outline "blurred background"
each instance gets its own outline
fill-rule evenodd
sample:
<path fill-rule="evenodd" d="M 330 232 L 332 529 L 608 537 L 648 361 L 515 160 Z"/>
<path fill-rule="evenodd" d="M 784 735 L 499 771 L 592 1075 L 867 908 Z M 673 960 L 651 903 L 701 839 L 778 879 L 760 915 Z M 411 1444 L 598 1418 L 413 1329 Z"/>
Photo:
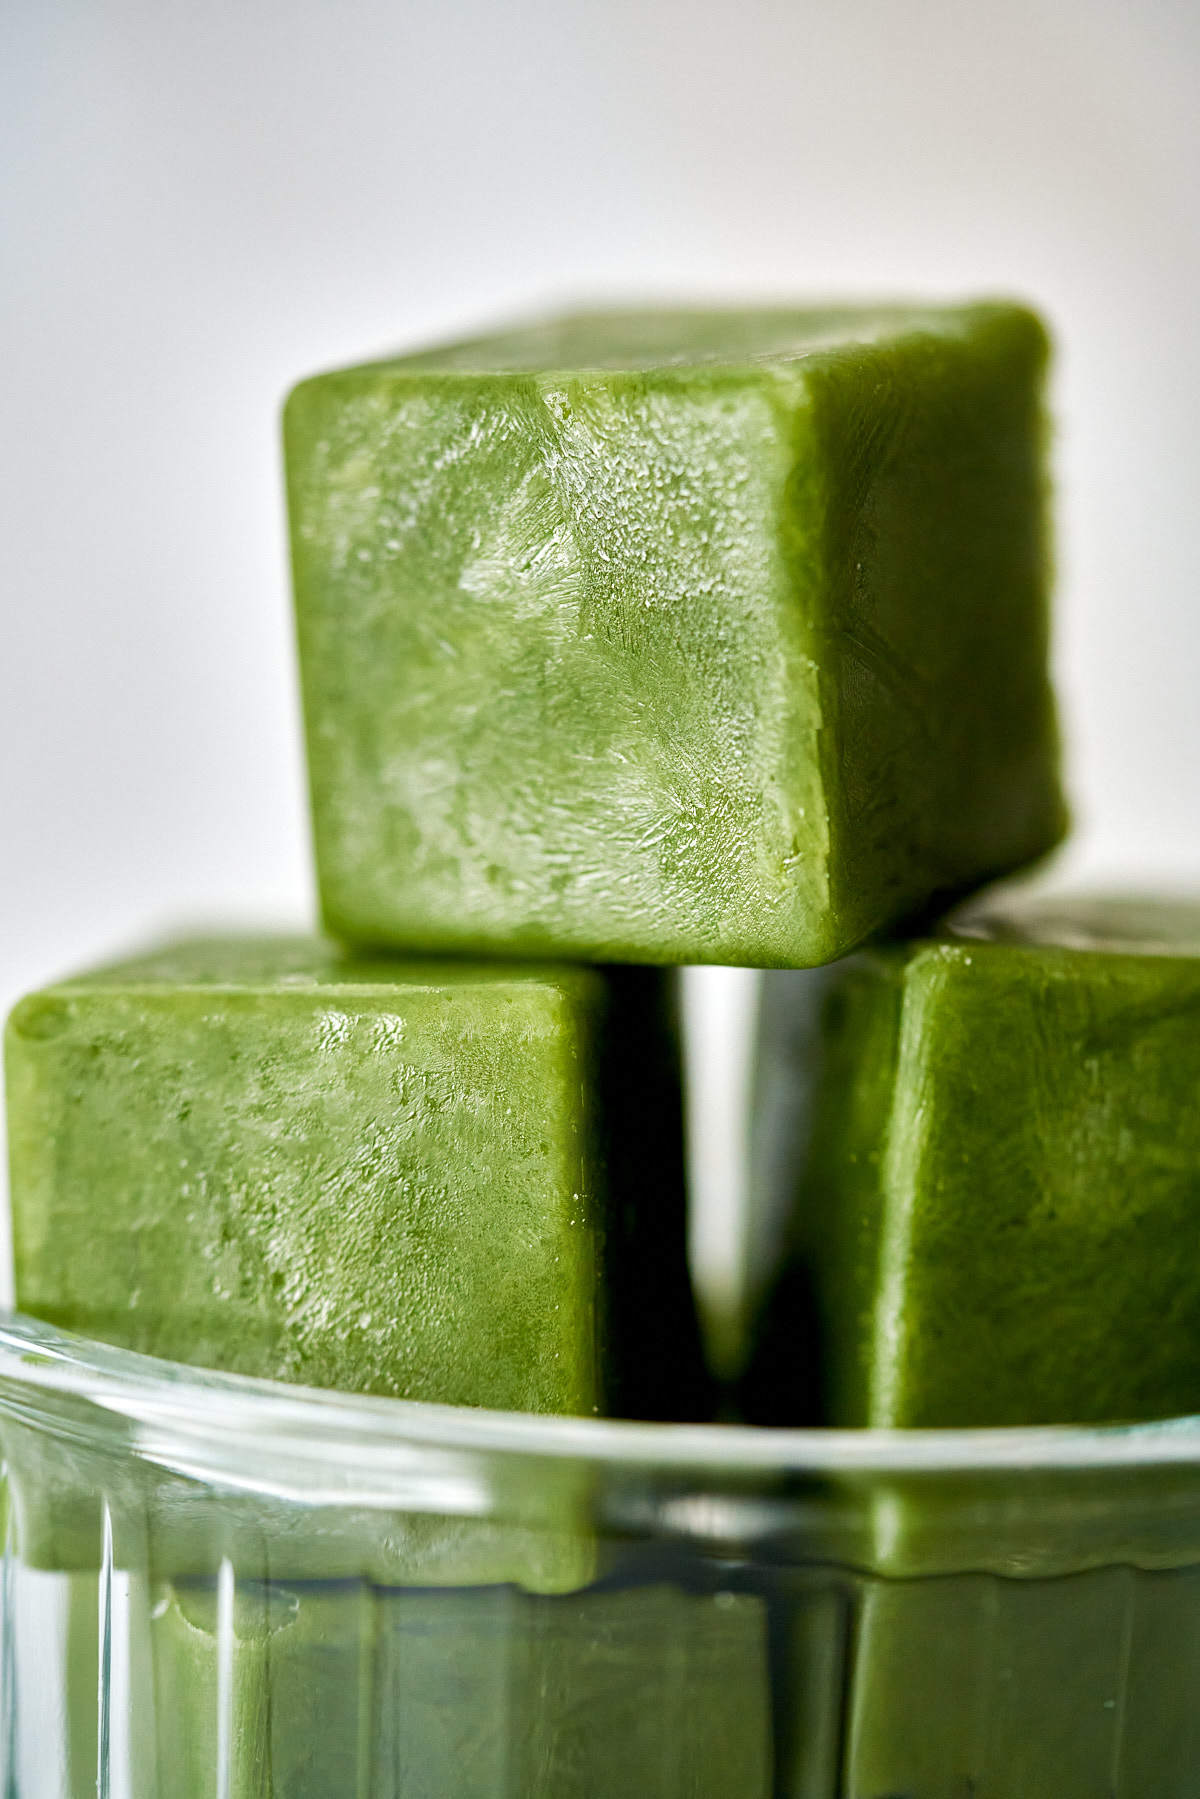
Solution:
<path fill-rule="evenodd" d="M 0 1005 L 47 978 L 175 925 L 222 920 L 306 922 L 313 906 L 286 573 L 276 417 L 283 392 L 303 373 L 578 298 L 1017 292 L 1041 304 L 1057 333 L 1058 651 L 1078 833 L 1060 865 L 1065 878 L 1200 885 L 1200 529 L 1200 329 L 1200 7 L 1175 0 L 1014 0 L 986 9 L 955 1 L 653 0 L 353 0 L 6 0 L 0 27 Z M 752 976 L 709 970 L 689 987 L 702 1187 L 695 1256 L 710 1285 L 728 1257 Z"/>

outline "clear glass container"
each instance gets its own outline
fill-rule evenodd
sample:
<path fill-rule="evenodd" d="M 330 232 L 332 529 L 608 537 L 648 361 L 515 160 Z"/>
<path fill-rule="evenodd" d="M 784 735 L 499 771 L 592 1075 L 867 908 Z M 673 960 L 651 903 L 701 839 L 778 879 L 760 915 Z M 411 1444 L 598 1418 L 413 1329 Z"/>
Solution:
<path fill-rule="evenodd" d="M 0 1791 L 10 1799 L 773 1799 L 1196 1799 L 1200 1794 L 1200 1419 L 1124 1428 L 885 1433 L 670 1426 L 510 1415 L 340 1396 L 197 1372 L 83 1342 L 16 1316 L 0 1322 L 0 1395 L 5 1541 L 0 1627 Z"/>

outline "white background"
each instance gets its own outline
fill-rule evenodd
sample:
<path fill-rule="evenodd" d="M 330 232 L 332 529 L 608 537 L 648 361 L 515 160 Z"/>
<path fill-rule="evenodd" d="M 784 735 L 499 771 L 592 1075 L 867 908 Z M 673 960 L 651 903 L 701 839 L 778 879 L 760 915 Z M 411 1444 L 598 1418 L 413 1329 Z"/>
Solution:
<path fill-rule="evenodd" d="M 1200 877 L 1200 616 L 1200 7 L 1183 0 L 1045 0 L 717 4 L 712 0 L 389 0 L 5 0 L 0 23 L 0 999 L 163 927 L 198 919 L 306 919 L 311 898 L 276 437 L 277 406 L 290 381 L 317 368 L 580 296 L 1020 292 L 1042 304 L 1058 333 L 1059 644 L 1078 832 L 1066 871 L 1138 882 Z M 724 1015 L 699 1039 L 708 1195 L 734 1188 L 727 1059 L 745 1025 L 746 977 L 715 975 L 706 997 Z M 706 1268 L 722 1257 L 728 1212 L 706 1206 L 698 1253 Z"/>

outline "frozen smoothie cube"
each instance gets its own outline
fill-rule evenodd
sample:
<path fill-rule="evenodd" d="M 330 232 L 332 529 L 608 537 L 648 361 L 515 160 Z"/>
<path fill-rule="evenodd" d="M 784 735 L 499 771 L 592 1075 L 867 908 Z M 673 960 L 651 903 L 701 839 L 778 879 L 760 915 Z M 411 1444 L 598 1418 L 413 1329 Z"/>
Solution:
<path fill-rule="evenodd" d="M 841 1793 L 959 1799 L 970 1793 L 1005 1799 L 1134 1799 L 1195 1791 L 1200 1722 L 1195 1696 L 1200 1660 L 1195 1514 L 1183 1501 L 1182 1466 L 1012 1467 L 1007 1475 L 922 1470 L 875 1488 L 874 1544 L 862 1548 L 846 1679 Z"/>
<path fill-rule="evenodd" d="M 1195 1764 L 1181 1759 L 1173 1741 L 1196 1707 L 1189 1666 L 1161 1659 L 1149 1666 L 1132 1661 L 1131 1637 L 1143 1575 L 1128 1567 L 1104 1567 L 1048 1580 L 968 1573 L 929 1579 L 869 1581 L 861 1597 L 850 1672 L 843 1765 L 846 1794 L 921 1795 L 923 1799 L 959 1799 L 968 1794 L 993 1794 L 998 1799 L 1096 1799 L 1097 1795 L 1185 1794 L 1194 1786 Z M 1139 1735 L 1144 1690 L 1156 1691 L 1169 1735 L 1155 1739 Z"/>
<path fill-rule="evenodd" d="M 790 1256 L 749 1385 L 750 1411 L 762 1420 L 821 1417 L 835 1425 L 962 1426 L 1145 1419 L 1200 1410 L 1200 1106 L 1200 904 L 1110 899 L 980 904 L 933 938 L 866 950 L 830 974 L 817 1054 L 797 1058 L 796 1077 L 815 1083 L 802 1157 L 776 1156 L 776 1167 L 798 1166 Z M 816 1303 L 820 1373 L 814 1367 L 802 1294 Z"/>
<path fill-rule="evenodd" d="M 1054 710 L 1048 681 L 1041 389 L 1047 342 L 1038 320 L 1015 305 L 639 312 L 573 316 L 493 338 L 314 377 L 293 391 L 284 415 L 295 585 L 319 879 L 326 922 L 346 940 L 430 951 L 550 955 L 622 962 L 812 965 L 836 957 L 880 927 L 1048 850 L 1063 831 Z"/>
<path fill-rule="evenodd" d="M 773 1106 L 761 1113 L 760 1178 L 792 1182 L 791 1248 L 747 1384 L 751 1414 L 765 1422 L 962 1426 L 1144 1417 L 1195 1410 L 1200 1401 L 1200 1280 L 1190 1248 L 1200 1201 L 1200 1127 L 1193 1102 L 1200 1066 L 1200 907 L 1144 901 L 987 901 L 932 938 L 861 953 L 816 986 L 789 974 L 767 976 L 761 1055 L 771 1062 Z M 1108 1487 L 1094 1468 L 998 1483 L 925 1471 L 880 1487 L 862 1560 L 873 1571 L 857 1598 L 846 1692 L 842 1778 L 847 1795 L 1050 1799 L 1190 1790 L 1195 1644 L 1176 1613 L 1187 1571 L 1149 1578 L 1137 1568 L 1195 1560 L 1168 1488 Z"/>
<path fill-rule="evenodd" d="M 678 1072 L 668 977 L 654 971 L 356 962 L 313 940 L 197 941 L 64 982 L 20 1002 L 9 1024 L 7 1055 L 16 1289 L 21 1308 L 85 1334 L 176 1360 L 325 1387 L 537 1412 L 695 1415 L 699 1356 L 686 1275 Z"/>
<path fill-rule="evenodd" d="M 219 1791 L 234 1799 L 314 1799 L 379 1791 L 380 1799 L 403 1799 L 399 1789 L 369 1785 L 375 1617 L 372 1591 L 360 1583 L 299 1584 L 236 1582 L 229 1566 L 217 1580 L 165 1584 L 155 1600 L 151 1623 L 154 1717 L 160 1793 L 191 1799 Z"/>
<path fill-rule="evenodd" d="M 237 1588 L 226 1582 L 190 1583 L 165 1590 L 152 1625 L 160 1768 L 172 1795 L 210 1794 L 222 1747 L 220 1672 L 223 1652 L 227 1669 L 225 1747 L 230 1799 L 323 1799 L 362 1792 L 376 1799 L 628 1799 L 767 1799 L 771 1791 L 765 1612 L 761 1599 L 742 1594 L 690 1595 L 662 1585 L 537 1599 L 505 1586 L 433 1593 L 318 1584 Z"/>

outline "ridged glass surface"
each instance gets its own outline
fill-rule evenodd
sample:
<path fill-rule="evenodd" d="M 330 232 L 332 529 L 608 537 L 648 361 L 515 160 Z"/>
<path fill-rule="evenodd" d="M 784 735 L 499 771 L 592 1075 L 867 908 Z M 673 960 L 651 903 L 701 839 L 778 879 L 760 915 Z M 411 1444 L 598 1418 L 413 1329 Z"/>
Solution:
<path fill-rule="evenodd" d="M 745 1799 L 1200 1799 L 1200 1422 L 1079 1431 L 797 1433 L 529 1418 L 320 1394 L 180 1370 L 10 1319 L 0 1329 L 5 1551 L 0 1596 L 0 1794 L 11 1799 Z"/>

